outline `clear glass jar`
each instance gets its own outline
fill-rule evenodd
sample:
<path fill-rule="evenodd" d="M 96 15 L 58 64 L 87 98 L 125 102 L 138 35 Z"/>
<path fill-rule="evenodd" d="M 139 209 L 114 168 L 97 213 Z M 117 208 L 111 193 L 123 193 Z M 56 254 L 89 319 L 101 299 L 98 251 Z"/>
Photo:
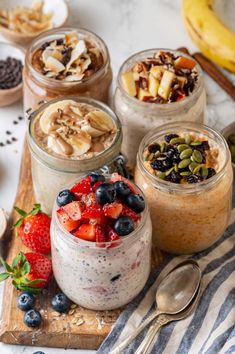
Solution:
<path fill-rule="evenodd" d="M 177 55 L 182 55 L 191 58 L 191 57 L 184 53 L 167 49 L 153 49 L 149 50 L 145 50 L 135 54 L 127 59 L 120 68 L 117 80 L 117 87 L 114 98 L 114 109 L 121 121 L 125 138 L 122 145 L 122 150 L 130 163 L 133 164 L 136 162 L 136 157 L 141 139 L 147 134 L 149 130 L 153 128 L 169 122 L 182 121 L 187 121 L 203 123 L 206 100 L 202 70 L 198 64 L 196 66 L 198 73 L 198 81 L 193 92 L 186 98 L 178 102 L 163 104 L 157 104 L 141 101 L 134 97 L 129 96 L 123 88 L 121 80 L 122 73 L 129 71 L 133 66 L 136 63 L 149 57 L 153 57 L 155 53 L 161 50 L 171 52 Z"/>
<path fill-rule="evenodd" d="M 226 227 L 230 216 L 231 206 L 233 173 L 232 170 L 230 153 L 226 142 L 221 134 L 210 128 L 200 124 L 183 122 L 181 123 L 167 124 L 155 129 L 147 134 L 141 142 L 137 158 L 137 165 L 135 173 L 135 182 L 141 187 L 144 192 L 149 205 L 153 226 L 153 243 L 162 250 L 172 253 L 181 254 L 188 254 L 200 251 L 209 247 L 222 235 Z M 202 182 L 191 184 L 177 184 L 163 180 L 154 176 L 144 167 L 143 154 L 144 150 L 150 143 L 163 140 L 165 135 L 170 132 L 179 133 L 186 132 L 200 134 L 208 140 L 210 145 L 218 149 L 219 155 L 218 154 L 219 169 L 214 176 Z"/>
<path fill-rule="evenodd" d="M 72 99 L 78 102 L 87 104 L 104 111 L 111 116 L 116 126 L 116 135 L 110 147 L 102 152 L 98 155 L 91 158 L 82 160 L 53 156 L 44 150 L 39 145 L 33 134 L 33 128 L 34 121 L 40 113 L 46 109 L 49 105 L 60 100 L 60 98 L 41 105 L 39 109 L 32 113 L 30 117 L 30 121 L 27 138 L 31 154 L 31 164 L 33 184 L 36 201 L 42 205 L 42 208 L 45 212 L 50 213 L 52 209 L 54 200 L 58 192 L 65 186 L 79 178 L 83 177 L 91 171 L 101 169 L 103 168 L 105 172 L 112 172 L 117 171 L 118 165 L 120 158 L 120 152 L 122 140 L 122 130 L 120 121 L 111 109 L 104 103 L 85 97 L 66 97 L 66 99 Z"/>
<path fill-rule="evenodd" d="M 56 29 L 45 32 L 34 40 L 28 49 L 26 54 L 25 65 L 23 72 L 24 98 L 24 110 L 25 112 L 31 109 L 36 109 L 41 101 L 48 101 L 55 98 L 74 95 L 77 96 L 85 96 L 106 102 L 108 102 L 109 90 L 112 80 L 112 70 L 111 70 L 109 53 L 106 45 L 101 38 L 92 32 L 81 28 L 62 28 L 60 29 Z M 31 62 L 33 53 L 43 44 L 60 38 L 73 31 L 77 31 L 81 39 L 85 38 L 95 44 L 101 51 L 103 55 L 104 61 L 103 67 L 91 76 L 81 81 L 77 82 L 76 81 L 70 82 L 62 81 L 46 77 L 34 68 Z"/>
<path fill-rule="evenodd" d="M 112 242 L 112 248 L 108 242 L 103 248 L 97 247 L 95 242 L 91 242 L 80 239 L 67 232 L 62 226 L 59 221 L 56 213 L 57 205 L 55 205 L 52 216 L 51 233 L 52 255 L 53 272 L 56 280 L 61 290 L 74 302 L 84 307 L 95 310 L 109 310 L 121 307 L 131 301 L 143 288 L 149 276 L 151 264 L 151 250 L 152 228 L 147 203 L 144 211 L 143 211 L 141 220 L 134 231 L 130 234 L 121 238 L 121 243 L 119 240 Z M 139 194 L 143 195 L 139 188 L 135 187 Z"/>

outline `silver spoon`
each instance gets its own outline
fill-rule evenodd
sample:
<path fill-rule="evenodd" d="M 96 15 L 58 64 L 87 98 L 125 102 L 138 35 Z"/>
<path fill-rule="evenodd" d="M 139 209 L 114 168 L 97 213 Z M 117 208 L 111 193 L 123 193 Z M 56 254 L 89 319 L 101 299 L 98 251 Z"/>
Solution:
<path fill-rule="evenodd" d="M 201 284 L 199 284 L 198 290 L 189 305 L 182 311 L 177 314 L 171 315 L 163 314 L 158 317 L 151 326 L 148 331 L 147 334 L 144 339 L 139 346 L 136 351 L 135 354 L 149 354 L 153 348 L 154 342 L 154 340 L 158 331 L 160 330 L 163 325 L 165 325 L 170 322 L 184 319 L 190 315 L 195 309 L 199 301 L 200 297 L 200 292 Z"/>
<path fill-rule="evenodd" d="M 161 281 L 157 289 L 156 294 L 156 310 L 141 324 L 133 332 L 133 333 L 122 342 L 113 350 L 109 354 L 122 354 L 124 349 L 128 346 L 139 333 L 151 322 L 157 317 L 162 314 L 166 314 L 171 315 L 177 314 L 184 310 L 190 303 L 194 297 L 198 289 L 200 283 L 201 277 L 201 272 L 197 262 L 192 260 L 188 260 L 179 264 L 167 274 L 165 278 Z"/>

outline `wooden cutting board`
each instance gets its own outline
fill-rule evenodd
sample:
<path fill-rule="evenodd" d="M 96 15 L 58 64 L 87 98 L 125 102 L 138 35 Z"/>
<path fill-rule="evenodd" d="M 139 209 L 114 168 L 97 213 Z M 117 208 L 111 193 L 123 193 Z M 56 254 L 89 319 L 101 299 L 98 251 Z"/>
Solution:
<path fill-rule="evenodd" d="M 57 286 L 54 280 L 50 282 L 48 289 L 44 289 L 42 294 L 37 296 L 37 303 L 36 307 L 40 310 L 43 320 L 42 324 L 39 329 L 29 329 L 23 322 L 23 312 L 17 308 L 16 304 L 17 290 L 13 288 L 10 280 L 7 280 L 5 285 L 3 303 L 3 311 L 0 326 L 0 341 L 10 344 L 30 345 L 41 346 L 69 348 L 97 349 L 110 331 L 112 326 L 122 310 L 104 311 L 93 311 L 74 305 L 68 313 L 60 316 L 50 308 L 50 302 L 54 294 L 58 291 Z M 25 210 L 30 210 L 35 202 L 32 187 L 30 154 L 26 142 L 25 144 L 22 159 L 19 183 L 15 203 L 19 207 Z M 10 263 L 13 257 L 20 251 L 26 251 L 26 248 L 17 236 L 14 230 L 10 236 L 8 242 L 4 242 L 4 248 L 9 250 L 7 258 Z M 163 259 L 163 255 L 158 249 L 153 250 L 152 262 L 154 267 L 160 263 Z M 14 211 L 12 214 L 12 222 L 14 223 L 18 217 Z"/>

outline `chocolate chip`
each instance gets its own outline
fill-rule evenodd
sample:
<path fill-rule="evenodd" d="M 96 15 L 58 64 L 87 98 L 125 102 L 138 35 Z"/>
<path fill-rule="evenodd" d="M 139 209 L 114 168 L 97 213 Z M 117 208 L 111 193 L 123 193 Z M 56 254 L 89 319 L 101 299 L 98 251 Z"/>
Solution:
<path fill-rule="evenodd" d="M 12 141 L 8 140 L 7 139 L 6 144 L 10 145 L 8 144 L 11 144 L 11 142 Z"/>
<path fill-rule="evenodd" d="M 0 60 L 0 89 L 9 89 L 18 86 L 22 81 L 22 72 L 23 66 L 21 61 L 15 58 L 9 57 L 7 57 L 6 60 Z"/>
<path fill-rule="evenodd" d="M 121 275 L 122 274 L 119 274 L 117 275 L 112 278 L 111 277 L 111 282 L 113 282 L 119 279 Z"/>
<path fill-rule="evenodd" d="M 4 143 L 0 142 L 0 147 L 3 147 L 4 145 Z"/>
<path fill-rule="evenodd" d="M 11 132 L 7 130 L 6 133 L 7 135 L 11 135 L 12 133 Z"/>
<path fill-rule="evenodd" d="M 13 124 L 16 125 L 19 123 L 17 121 L 13 121 Z"/>
<path fill-rule="evenodd" d="M 18 120 L 23 120 L 23 118 L 24 117 L 20 116 L 19 115 Z"/>
<path fill-rule="evenodd" d="M 12 138 L 11 140 L 13 141 L 17 141 L 17 138 L 13 137 Z"/>

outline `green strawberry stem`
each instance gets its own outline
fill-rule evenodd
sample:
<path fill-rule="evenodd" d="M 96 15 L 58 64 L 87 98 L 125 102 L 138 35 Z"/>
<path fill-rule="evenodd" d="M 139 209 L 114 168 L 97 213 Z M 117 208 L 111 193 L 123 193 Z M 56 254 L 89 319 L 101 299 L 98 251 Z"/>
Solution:
<path fill-rule="evenodd" d="M 12 284 L 19 290 L 23 291 L 27 291 L 31 293 L 35 293 L 35 294 L 41 291 L 41 288 L 37 288 L 32 286 L 42 282 L 46 280 L 44 279 L 37 279 L 30 281 L 28 280 L 27 276 L 29 275 L 31 268 L 30 264 L 27 260 L 23 252 L 19 252 L 13 260 L 11 265 L 7 264 L 0 256 L 0 261 L 5 269 L 5 272 L 0 273 L 0 282 L 1 282 L 9 278 L 12 278 Z"/>
<path fill-rule="evenodd" d="M 39 204 L 34 204 L 34 206 L 32 210 L 28 213 L 21 209 L 16 206 L 14 208 L 18 213 L 21 216 L 13 226 L 13 228 L 19 228 L 22 224 L 25 218 L 30 215 L 37 215 L 40 211 L 41 213 L 41 205 Z"/>

